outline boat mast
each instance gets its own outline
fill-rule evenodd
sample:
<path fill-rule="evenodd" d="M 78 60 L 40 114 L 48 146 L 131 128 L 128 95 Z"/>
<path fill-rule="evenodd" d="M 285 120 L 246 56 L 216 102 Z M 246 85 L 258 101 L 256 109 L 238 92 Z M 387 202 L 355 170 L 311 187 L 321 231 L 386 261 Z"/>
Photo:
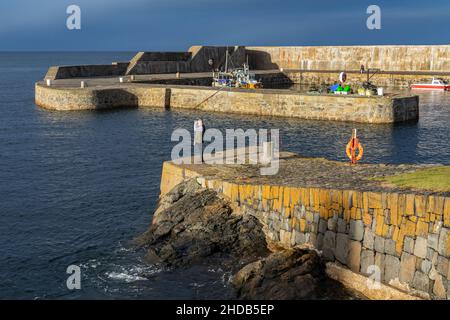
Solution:
<path fill-rule="evenodd" d="M 226 54 L 225 69 L 225 73 L 229 72 L 228 71 L 228 45 L 226 48 Z"/>

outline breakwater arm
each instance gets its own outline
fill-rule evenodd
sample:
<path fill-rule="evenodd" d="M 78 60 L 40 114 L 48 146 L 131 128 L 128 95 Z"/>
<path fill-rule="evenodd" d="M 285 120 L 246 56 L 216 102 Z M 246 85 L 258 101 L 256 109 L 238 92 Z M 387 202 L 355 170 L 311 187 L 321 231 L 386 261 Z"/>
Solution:
<path fill-rule="evenodd" d="M 450 260 L 450 197 L 448 193 L 414 190 L 383 185 L 373 177 L 419 170 L 420 166 L 398 166 L 360 165 L 356 167 L 341 163 L 319 159 L 304 158 L 290 154 L 281 154 L 279 175 L 267 177 L 258 176 L 259 167 L 255 165 L 244 165 L 237 167 L 202 165 L 176 165 L 170 162 L 164 162 L 161 184 L 161 194 L 165 194 L 176 185 L 186 179 L 196 178 L 203 186 L 222 194 L 244 213 L 256 216 L 265 227 L 268 241 L 287 248 L 308 244 L 322 252 L 322 256 L 331 263 L 341 265 L 347 270 L 363 277 L 372 276 L 375 271 L 386 293 L 391 287 L 426 298 L 449 299 Z M 382 298 L 399 296 L 395 294 L 382 295 L 383 290 L 369 287 L 356 276 L 355 281 L 367 296 Z M 340 272 L 338 268 L 333 268 L 334 274 L 349 282 L 347 271 Z"/>
<path fill-rule="evenodd" d="M 41 82 L 36 84 L 35 91 L 35 98 L 36 104 L 42 107 L 54 110 L 89 110 L 124 107 L 156 107 L 167 108 L 196 109 L 206 111 L 271 116 L 295 117 L 305 119 L 344 121 L 351 121 L 365 123 L 391 123 L 405 121 L 417 120 L 419 116 L 419 96 L 395 96 L 373 97 L 304 94 L 287 90 L 271 90 L 267 89 L 251 90 L 232 88 L 227 88 L 214 95 L 217 89 L 209 87 L 172 85 L 161 85 L 142 83 L 127 83 L 111 85 L 100 85 L 84 88 L 48 86 Z"/>

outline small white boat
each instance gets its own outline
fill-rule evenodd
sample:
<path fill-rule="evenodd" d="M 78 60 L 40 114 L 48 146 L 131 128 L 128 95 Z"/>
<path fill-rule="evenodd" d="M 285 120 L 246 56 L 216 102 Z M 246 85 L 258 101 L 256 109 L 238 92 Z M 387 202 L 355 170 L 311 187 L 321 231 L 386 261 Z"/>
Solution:
<path fill-rule="evenodd" d="M 418 84 L 413 84 L 411 85 L 411 89 L 418 90 L 428 90 L 441 91 L 445 91 L 450 90 L 450 85 L 445 81 L 441 79 L 432 78 L 434 79 L 430 83 L 424 84 L 426 83 Z"/>

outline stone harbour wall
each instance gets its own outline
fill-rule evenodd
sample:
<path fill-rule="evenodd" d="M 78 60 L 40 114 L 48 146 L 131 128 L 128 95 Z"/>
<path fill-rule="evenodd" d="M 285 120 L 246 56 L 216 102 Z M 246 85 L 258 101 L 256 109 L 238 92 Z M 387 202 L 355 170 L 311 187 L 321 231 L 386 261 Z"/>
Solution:
<path fill-rule="evenodd" d="M 450 198 L 437 195 L 424 195 L 416 193 L 394 193 L 318 188 L 307 188 L 276 185 L 259 185 L 243 184 L 213 179 L 206 179 L 193 170 L 178 166 L 165 161 L 161 181 L 161 194 L 165 194 L 177 184 L 186 179 L 195 178 L 205 187 L 213 189 L 227 197 L 244 214 L 251 214 L 259 218 L 266 228 L 266 234 L 269 240 L 285 247 L 308 244 L 321 251 L 325 259 L 342 265 L 354 272 L 368 277 L 377 269 L 383 283 L 407 292 L 434 299 L 450 299 Z"/>
<path fill-rule="evenodd" d="M 186 52 L 140 52 L 131 60 L 125 75 L 153 74 L 172 73 L 180 72 L 181 73 L 210 72 L 214 69 L 223 68 L 225 61 L 225 54 L 228 50 L 229 55 L 228 60 L 230 65 L 241 66 L 245 61 L 245 48 L 240 46 L 232 47 L 206 46 L 193 46 Z M 212 60 L 212 65 L 208 64 L 210 59 Z"/>
<path fill-rule="evenodd" d="M 95 110 L 128 107 L 165 107 L 168 102 L 168 95 L 170 92 L 164 87 L 160 87 L 156 86 L 151 88 L 138 86 L 129 87 L 125 86 L 120 87 L 102 88 L 68 88 L 48 87 L 44 85 L 36 84 L 35 89 L 35 103 L 42 108 L 61 111 L 82 110 Z"/>
<path fill-rule="evenodd" d="M 224 89 L 219 90 L 209 87 L 201 87 L 153 85 L 124 84 L 120 86 L 77 88 L 48 87 L 43 84 L 37 83 L 35 89 L 35 100 L 37 105 L 45 108 L 57 110 L 88 110 L 123 107 L 157 107 L 191 109 L 216 112 L 271 116 L 295 117 L 305 119 L 347 121 L 366 123 L 390 123 L 413 120 L 417 120 L 419 116 L 419 96 L 401 97 L 377 97 L 346 96 L 324 95 L 310 95 L 297 93 L 292 91 L 266 90 Z"/>
<path fill-rule="evenodd" d="M 193 108 L 205 111 L 258 115 L 265 116 L 278 116 L 320 120 L 350 121 L 366 123 L 391 123 L 418 119 L 419 113 L 419 100 L 418 96 L 393 98 L 389 97 L 371 97 L 299 94 L 294 92 L 274 90 L 258 90 L 252 91 L 235 89 L 231 90 L 227 89 L 219 91 L 208 88 L 180 88 L 172 87 L 171 92 L 171 99 L 170 106 L 174 108 Z"/>
<path fill-rule="evenodd" d="M 55 66 L 50 68 L 45 79 L 60 79 L 90 77 L 104 77 L 139 74 L 148 74 L 186 72 L 209 72 L 213 69 L 223 68 L 225 61 L 225 51 L 229 52 L 229 65 L 240 66 L 248 60 L 252 70 L 296 69 L 315 71 L 325 70 L 358 71 L 362 63 L 367 68 L 378 68 L 385 71 L 398 71 L 402 75 L 393 75 L 399 82 L 403 82 L 403 74 L 410 72 L 427 72 L 430 77 L 435 73 L 450 73 L 450 45 L 400 46 L 402 45 L 380 46 L 374 46 L 306 46 L 282 47 L 206 46 L 193 46 L 186 52 L 139 52 L 128 62 L 120 62 L 106 65 Z M 208 64 L 212 58 L 212 65 Z"/>
<path fill-rule="evenodd" d="M 261 79 L 265 87 L 273 87 L 279 85 L 289 85 L 293 84 L 308 85 L 320 85 L 324 84 L 329 85 L 338 82 L 340 71 L 330 71 L 322 72 L 301 70 L 303 71 L 285 70 L 283 72 L 264 75 Z M 443 74 L 435 73 L 414 74 L 402 73 L 386 73 L 378 73 L 371 78 L 369 81 L 378 86 L 385 87 L 408 88 L 415 83 L 429 83 L 434 76 L 450 82 L 450 73 Z M 367 75 L 356 72 L 347 72 L 347 84 L 360 86 L 359 85 L 367 80 Z"/>
<path fill-rule="evenodd" d="M 59 79 L 82 78 L 102 77 L 106 77 L 119 76 L 124 75 L 126 71 L 128 66 L 128 62 L 119 62 L 117 63 L 113 63 L 109 65 L 89 65 L 67 66 L 56 66 L 50 67 L 44 79 L 48 79 L 52 80 Z"/>
<path fill-rule="evenodd" d="M 375 45 L 373 46 L 306 46 L 266 47 L 262 46 L 254 47 L 246 47 L 246 51 L 252 68 L 260 70 L 281 68 L 290 69 L 325 70 L 359 70 L 362 63 L 367 68 L 378 68 L 388 71 L 427 71 L 450 72 L 450 45 L 426 45 L 420 46 L 392 45 Z"/>

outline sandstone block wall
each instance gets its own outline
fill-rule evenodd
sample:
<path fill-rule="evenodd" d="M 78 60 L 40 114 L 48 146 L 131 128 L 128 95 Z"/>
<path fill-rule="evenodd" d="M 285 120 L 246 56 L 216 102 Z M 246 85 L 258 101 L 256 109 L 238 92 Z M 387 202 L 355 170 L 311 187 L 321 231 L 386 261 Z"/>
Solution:
<path fill-rule="evenodd" d="M 303 244 L 309 244 L 321 251 L 325 259 L 337 262 L 357 273 L 367 276 L 371 275 L 375 270 L 379 271 L 382 282 L 406 291 L 417 291 L 424 295 L 434 299 L 450 299 L 450 198 L 437 195 L 427 195 L 412 193 L 367 192 L 356 190 L 346 190 L 296 187 L 276 185 L 260 185 L 240 184 L 201 177 L 194 171 L 165 162 L 161 182 L 161 194 L 168 192 L 171 188 L 183 180 L 195 177 L 205 187 L 211 188 L 221 193 L 237 206 L 245 214 L 253 214 L 267 227 L 267 236 L 270 240 L 287 247 Z"/>
<path fill-rule="evenodd" d="M 47 87 L 43 84 L 36 84 L 35 91 L 35 98 L 36 104 L 45 108 L 59 110 L 82 110 L 127 107 L 162 107 L 195 109 L 207 111 L 268 116 L 276 116 L 295 117 L 305 119 L 349 121 L 368 123 L 389 123 L 412 120 L 417 120 L 419 113 L 419 101 L 417 96 L 392 98 L 388 97 L 372 97 L 321 95 L 308 95 L 274 90 L 254 91 L 235 89 L 226 89 L 220 90 L 203 87 L 192 88 L 180 86 L 169 86 L 126 84 L 114 87 L 70 88 Z"/>
<path fill-rule="evenodd" d="M 223 68 L 225 63 L 225 58 L 227 50 L 229 54 L 228 61 L 228 66 L 240 67 L 245 61 L 245 48 L 237 46 L 233 47 L 193 46 L 186 52 L 157 53 L 153 52 L 139 52 L 131 61 L 126 72 L 127 75 L 174 73 L 179 72 L 183 73 L 192 72 L 209 72 L 213 69 Z M 210 58 L 213 62 L 213 66 L 209 65 Z"/>
<path fill-rule="evenodd" d="M 44 85 L 36 84 L 35 89 L 35 102 L 38 106 L 49 109 L 62 111 L 79 110 L 89 110 L 106 109 L 124 107 L 165 107 L 169 102 L 170 89 L 163 87 L 143 87 L 137 86 L 129 87 L 125 86 L 121 87 L 105 88 L 66 88 L 48 87 Z"/>
<path fill-rule="evenodd" d="M 193 108 L 206 111 L 259 115 L 266 116 L 278 116 L 295 117 L 305 119 L 349 121 L 368 123 L 390 123 L 418 119 L 419 111 L 419 101 L 417 96 L 405 98 L 374 97 L 315 95 L 308 95 L 291 92 L 282 92 L 275 90 L 254 91 L 242 90 L 223 90 L 219 92 L 210 89 L 192 88 L 180 88 L 172 87 L 171 92 L 171 99 L 170 106 L 174 108 Z"/>
<path fill-rule="evenodd" d="M 282 85 L 300 84 L 301 85 L 318 85 L 325 84 L 329 85 L 338 82 L 340 72 L 295 71 L 289 70 L 285 70 L 281 73 L 268 74 L 261 76 L 262 81 L 265 87 L 272 87 Z M 384 87 L 409 88 L 411 84 L 418 83 L 429 83 L 434 75 L 435 76 L 450 82 L 450 75 L 428 74 L 387 73 L 378 73 L 370 79 L 373 84 Z M 356 72 L 349 72 L 347 75 L 347 83 L 350 84 L 359 85 L 363 82 L 367 81 L 367 75 Z"/>
<path fill-rule="evenodd" d="M 322 70 L 359 70 L 361 65 L 364 64 L 366 68 L 378 68 L 388 71 L 433 71 L 450 72 L 450 45 L 410 46 L 378 46 L 319 46 L 275 47 L 246 47 L 252 67 L 255 69 L 274 69 L 278 68 L 293 69 Z"/>
<path fill-rule="evenodd" d="M 126 75 L 153 74 L 175 73 L 178 72 L 184 73 L 207 72 L 224 67 L 227 49 L 229 54 L 228 63 L 228 67 L 241 67 L 246 58 L 245 48 L 240 46 L 233 47 L 205 46 L 193 46 L 186 52 L 139 52 L 132 58 L 130 62 L 116 63 L 109 65 L 90 65 L 68 66 L 56 66 L 50 67 L 44 79 L 58 79 L 119 76 Z M 209 65 L 209 59 L 213 59 L 213 65 Z"/>
<path fill-rule="evenodd" d="M 49 79 L 53 80 L 58 79 L 81 78 L 102 77 L 119 76 L 125 74 L 128 64 L 128 62 L 124 63 L 114 63 L 110 65 L 90 65 L 68 66 L 58 66 L 50 67 L 44 79 Z"/>
<path fill-rule="evenodd" d="M 333 70 L 351 71 L 360 69 L 361 64 L 373 68 L 379 68 L 386 71 L 408 72 L 413 71 L 432 72 L 450 72 L 450 45 L 439 45 L 435 46 L 360 46 L 274 47 L 246 47 L 240 46 L 228 47 L 230 66 L 239 67 L 248 59 L 252 69 L 261 70 L 274 69 Z M 46 79 L 59 79 L 89 77 L 102 77 L 135 74 L 147 74 L 185 72 L 208 72 L 212 69 L 223 68 L 225 61 L 226 46 L 193 46 L 186 52 L 140 52 L 129 62 L 117 63 L 110 65 L 61 66 L 51 67 L 46 75 Z M 213 66 L 209 66 L 208 59 L 213 59 Z"/>
<path fill-rule="evenodd" d="M 132 59 L 126 71 L 126 75 L 136 74 L 137 75 L 142 74 L 164 73 L 189 72 L 189 61 L 192 57 L 192 53 L 186 52 L 138 52 Z"/>

